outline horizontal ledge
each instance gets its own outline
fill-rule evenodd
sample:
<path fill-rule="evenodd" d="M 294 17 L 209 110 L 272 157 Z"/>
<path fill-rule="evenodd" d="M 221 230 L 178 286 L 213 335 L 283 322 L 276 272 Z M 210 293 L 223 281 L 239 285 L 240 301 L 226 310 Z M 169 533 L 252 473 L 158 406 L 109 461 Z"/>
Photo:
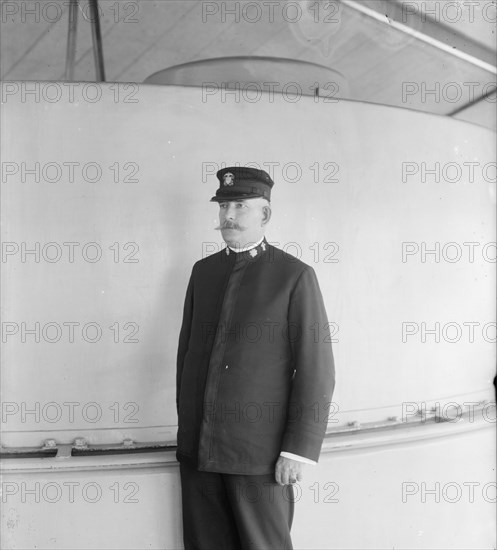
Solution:
<path fill-rule="evenodd" d="M 0 456 L 2 460 L 2 472 L 6 474 L 67 471 L 86 471 L 147 468 L 153 469 L 177 465 L 176 454 L 176 444 L 172 442 L 140 443 L 129 442 L 125 445 L 103 445 L 85 446 L 62 445 L 51 448 L 3 448 Z M 486 420 L 483 416 L 467 413 L 453 420 L 442 420 L 436 416 L 403 422 L 391 421 L 352 426 L 329 431 L 324 438 L 321 454 L 349 451 L 356 451 L 400 445 L 457 436 L 478 430 L 494 427 L 495 422 Z"/>

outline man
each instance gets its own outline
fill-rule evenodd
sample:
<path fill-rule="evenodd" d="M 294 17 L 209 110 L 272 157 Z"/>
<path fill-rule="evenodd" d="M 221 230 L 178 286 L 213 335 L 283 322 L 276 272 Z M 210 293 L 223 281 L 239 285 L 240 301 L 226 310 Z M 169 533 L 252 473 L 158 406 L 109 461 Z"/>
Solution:
<path fill-rule="evenodd" d="M 320 337 L 329 324 L 315 273 L 311 267 L 267 243 L 264 234 L 271 215 L 270 200 L 273 181 L 265 171 L 231 166 L 217 172 L 220 186 L 212 200 L 219 203 L 220 229 L 227 248 L 197 262 L 193 268 L 186 295 L 177 358 L 178 457 L 181 476 L 184 543 L 186 550 L 291 549 L 290 531 L 293 515 L 293 483 L 301 480 L 304 463 L 317 463 L 326 428 L 326 410 L 330 403 L 334 386 L 334 366 L 331 345 Z"/>

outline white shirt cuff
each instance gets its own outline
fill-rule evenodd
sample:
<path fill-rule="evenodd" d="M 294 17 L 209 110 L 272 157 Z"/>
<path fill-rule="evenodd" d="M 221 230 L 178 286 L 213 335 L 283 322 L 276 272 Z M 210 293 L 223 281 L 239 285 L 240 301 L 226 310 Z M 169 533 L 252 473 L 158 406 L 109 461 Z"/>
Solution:
<path fill-rule="evenodd" d="M 293 454 L 293 453 L 284 452 L 280 452 L 280 456 L 288 458 L 308 464 L 315 465 L 317 464 L 317 462 L 302 456 Z"/>

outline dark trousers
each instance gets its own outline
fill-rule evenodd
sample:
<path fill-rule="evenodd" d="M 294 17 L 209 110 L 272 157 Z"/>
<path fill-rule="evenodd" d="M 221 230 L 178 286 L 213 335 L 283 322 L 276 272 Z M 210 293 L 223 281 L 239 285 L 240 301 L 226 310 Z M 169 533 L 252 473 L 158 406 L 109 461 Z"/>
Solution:
<path fill-rule="evenodd" d="M 294 495 L 292 486 L 280 486 L 275 482 L 273 474 L 263 475 L 239 475 L 202 472 L 180 463 L 182 494 L 183 534 L 185 550 L 289 550 L 293 548 L 290 535 L 294 509 Z"/>

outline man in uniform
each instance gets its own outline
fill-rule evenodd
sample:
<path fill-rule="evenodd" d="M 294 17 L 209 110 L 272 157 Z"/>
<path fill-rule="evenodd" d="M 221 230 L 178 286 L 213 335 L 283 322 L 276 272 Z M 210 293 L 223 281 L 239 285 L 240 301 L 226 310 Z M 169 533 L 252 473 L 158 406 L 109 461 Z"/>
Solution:
<path fill-rule="evenodd" d="M 334 366 L 331 345 L 320 336 L 329 325 L 314 269 L 296 258 L 268 244 L 263 236 L 271 216 L 270 199 L 273 182 L 266 172 L 252 168 L 230 167 L 217 172 L 220 186 L 212 200 L 219 203 L 220 229 L 227 248 L 197 262 L 193 268 L 186 294 L 177 356 L 178 459 L 180 463 L 184 542 L 186 550 L 292 549 L 290 530 L 293 517 L 293 483 L 301 480 L 304 463 L 317 463 L 326 428 L 326 411 L 330 404 L 334 385 Z"/>

